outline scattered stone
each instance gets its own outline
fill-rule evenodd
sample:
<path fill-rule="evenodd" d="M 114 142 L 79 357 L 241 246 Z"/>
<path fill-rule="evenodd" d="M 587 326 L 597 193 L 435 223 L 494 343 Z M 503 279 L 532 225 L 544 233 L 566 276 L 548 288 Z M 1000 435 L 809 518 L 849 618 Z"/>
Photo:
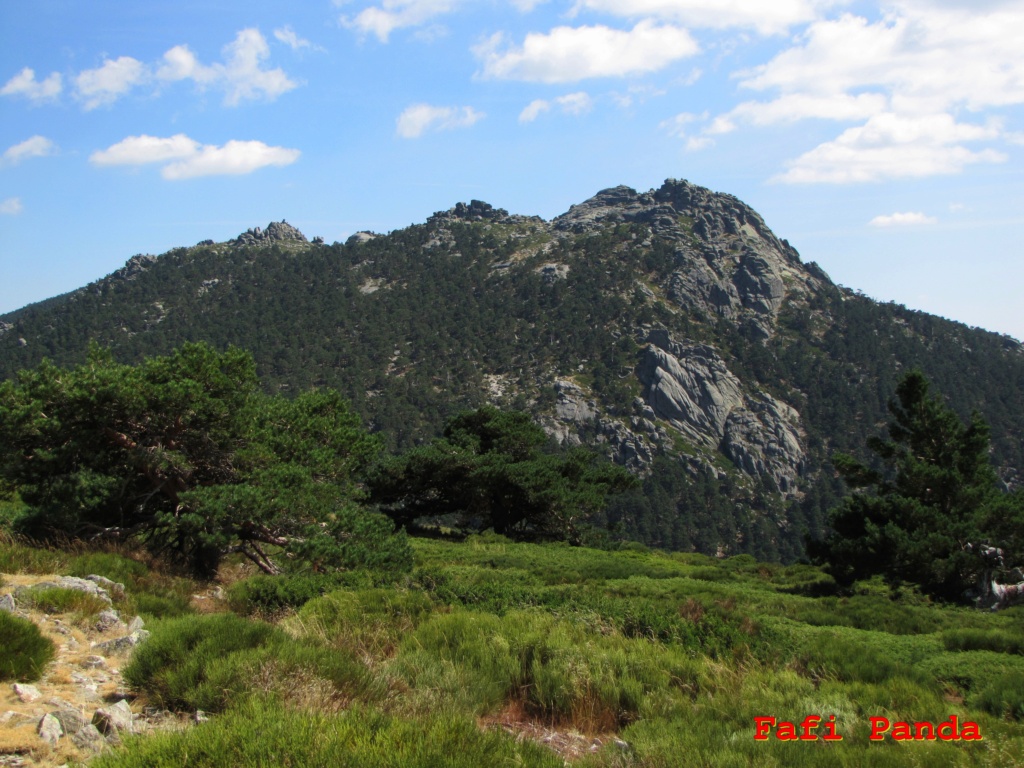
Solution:
<path fill-rule="evenodd" d="M 210 717 L 208 713 L 202 710 L 196 710 L 192 717 L 192 721 L 196 724 L 198 724 L 209 721 Z"/>
<path fill-rule="evenodd" d="M 100 612 L 95 625 L 95 629 L 100 632 L 105 632 L 117 628 L 123 628 L 124 626 L 120 616 L 116 610 L 111 609 Z"/>
<path fill-rule="evenodd" d="M 16 604 L 12 595 L 10 594 L 6 594 L 0 597 L 0 610 L 1 610 L 13 613 L 16 609 Z"/>
<path fill-rule="evenodd" d="M 41 739 L 54 748 L 63 734 L 62 726 L 59 720 L 51 714 L 47 714 L 40 720 L 37 731 Z"/>
<path fill-rule="evenodd" d="M 80 749 L 90 752 L 95 753 L 102 751 L 106 746 L 106 742 L 96 726 L 90 723 L 85 725 L 82 729 L 70 737 L 73 744 Z"/>
<path fill-rule="evenodd" d="M 37 701 L 42 698 L 42 694 L 35 686 L 26 684 L 14 684 L 12 687 L 14 692 L 22 703 L 31 703 Z"/>
<path fill-rule="evenodd" d="M 120 653 L 133 648 L 148 639 L 150 633 L 147 630 L 139 629 L 128 635 L 115 639 L 94 644 L 93 648 L 108 654 L 113 654 Z"/>
<path fill-rule="evenodd" d="M 0 725 L 8 725 L 11 727 L 17 727 L 36 722 L 37 716 L 30 715 L 12 710 L 7 710 L 0 718 Z"/>
<path fill-rule="evenodd" d="M 96 710 L 92 719 L 92 723 L 101 733 L 108 735 L 112 732 L 118 733 L 123 732 L 132 732 L 132 713 L 127 701 L 121 700 L 114 705 Z"/>
<path fill-rule="evenodd" d="M 88 669 L 97 669 L 105 667 L 107 662 L 103 656 L 95 655 L 90 655 L 81 661 L 81 667 Z"/>
<path fill-rule="evenodd" d="M 142 630 L 145 625 L 143 619 L 139 616 L 135 616 L 129 624 L 127 630 L 129 634 Z"/>
<path fill-rule="evenodd" d="M 115 598 L 119 599 L 124 597 L 125 591 L 125 586 L 121 584 L 99 575 L 92 574 L 85 577 L 87 581 L 92 581 Z"/>
<path fill-rule="evenodd" d="M 96 596 L 108 603 L 112 602 L 107 589 L 102 587 L 95 582 L 91 578 L 103 578 L 101 577 L 91 577 L 88 579 L 84 579 L 76 577 L 64 576 L 57 581 L 57 586 L 61 588 L 75 590 Z M 123 594 L 123 586 L 119 585 L 114 586 L 120 586 Z"/>
<path fill-rule="evenodd" d="M 84 715 L 76 709 L 64 708 L 50 713 L 60 724 L 64 735 L 72 736 L 82 730 L 86 726 L 87 721 Z"/>

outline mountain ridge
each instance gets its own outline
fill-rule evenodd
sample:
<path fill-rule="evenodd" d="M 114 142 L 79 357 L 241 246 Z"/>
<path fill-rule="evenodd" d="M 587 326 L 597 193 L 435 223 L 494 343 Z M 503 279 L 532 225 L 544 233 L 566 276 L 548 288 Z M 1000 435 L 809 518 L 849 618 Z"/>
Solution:
<path fill-rule="evenodd" d="M 487 402 L 527 410 L 562 444 L 588 444 L 645 477 L 644 495 L 618 504 L 606 521 L 645 541 L 670 548 L 735 551 L 790 557 L 800 553 L 799 532 L 820 532 L 826 509 L 840 491 L 828 460 L 832 450 L 862 451 L 864 438 L 885 421 L 885 405 L 902 370 L 920 366 L 963 416 L 977 407 L 992 424 L 996 458 L 1006 483 L 1017 483 L 1024 461 L 1024 349 L 1014 339 L 869 299 L 838 285 L 772 231 L 758 213 L 732 196 L 670 178 L 658 189 L 607 188 L 550 220 L 514 214 L 474 199 L 387 234 L 358 232 L 342 244 L 313 241 L 283 220 L 228 240 L 131 258 L 122 269 L 73 293 L 0 316 L 0 377 L 48 356 L 65 365 L 81 359 L 87 340 L 98 340 L 129 361 L 193 339 L 253 350 L 264 384 L 277 391 L 336 386 L 392 448 L 408 447 L 437 433 L 443 420 L 457 410 Z"/>

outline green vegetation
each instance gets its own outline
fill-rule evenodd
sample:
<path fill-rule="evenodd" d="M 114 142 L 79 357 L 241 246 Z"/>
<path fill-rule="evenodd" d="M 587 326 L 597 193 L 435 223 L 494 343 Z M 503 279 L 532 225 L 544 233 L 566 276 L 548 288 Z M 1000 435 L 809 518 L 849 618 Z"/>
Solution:
<path fill-rule="evenodd" d="M 0 609 L 0 681 L 13 680 L 23 682 L 30 682 L 39 678 L 45 667 L 55 655 L 55 648 L 52 642 L 41 634 L 37 625 Z"/>
<path fill-rule="evenodd" d="M 403 536 L 393 536 L 390 521 L 357 505 L 356 476 L 378 450 L 378 442 L 364 432 L 337 392 L 309 391 L 291 400 L 259 394 L 252 356 L 234 349 L 219 353 L 203 344 L 187 344 L 170 356 L 148 358 L 136 367 L 116 364 L 109 353 L 93 346 L 86 364 L 64 371 L 46 362 L 0 385 L 0 476 L 25 502 L 28 512 L 15 523 L 20 530 L 39 536 L 86 537 L 120 541 L 139 540 L 155 554 L 164 553 L 198 573 L 213 574 L 224 555 L 239 552 L 268 573 L 278 573 L 282 559 L 293 567 L 320 570 L 359 566 L 400 570 L 410 567 L 410 554 Z"/>
<path fill-rule="evenodd" d="M 831 515 L 832 532 L 816 551 L 839 582 L 846 585 L 879 573 L 893 586 L 905 581 L 919 585 L 927 594 L 955 601 L 980 584 L 974 595 L 987 598 L 990 580 L 1024 564 L 1024 549 L 1003 549 L 1008 543 L 1021 545 L 1020 535 L 1012 532 L 1024 517 L 1024 493 L 1006 494 L 997 489 L 997 476 L 989 461 L 989 429 L 977 413 L 966 426 L 940 399 L 930 396 L 928 382 L 920 372 L 912 372 L 902 379 L 890 408 L 893 418 L 888 427 L 889 438 L 869 437 L 868 444 L 879 460 L 877 470 L 841 453 L 833 459 L 836 467 L 853 492 Z M 994 538 L 1001 533 L 1009 534 L 1005 540 Z"/>
<path fill-rule="evenodd" d="M 525 413 L 503 412 L 488 405 L 452 418 L 446 425 L 442 437 L 425 446 L 381 462 L 369 475 L 370 499 L 400 525 L 408 525 L 419 518 L 445 518 L 445 523 L 463 530 L 490 530 L 520 539 L 580 541 L 582 526 L 604 507 L 606 496 L 639 484 L 631 474 L 581 448 L 561 455 L 541 452 L 548 442 L 547 434 Z"/>
<path fill-rule="evenodd" d="M 87 619 L 96 615 L 109 607 L 108 603 L 97 596 L 79 590 L 57 587 L 25 590 L 22 598 L 28 605 L 40 611 L 51 614 L 68 613 L 73 613 L 78 615 L 80 619 Z"/>

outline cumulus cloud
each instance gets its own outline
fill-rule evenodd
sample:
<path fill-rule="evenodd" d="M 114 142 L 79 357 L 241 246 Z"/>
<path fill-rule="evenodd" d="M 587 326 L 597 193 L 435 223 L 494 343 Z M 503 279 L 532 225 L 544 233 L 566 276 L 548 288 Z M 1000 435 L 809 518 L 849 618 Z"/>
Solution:
<path fill-rule="evenodd" d="M 160 173 L 164 179 L 175 180 L 214 175 L 243 175 L 268 166 L 285 166 L 294 163 L 301 155 L 300 150 L 269 146 L 263 142 L 231 140 L 222 146 L 203 145 L 183 133 L 165 138 L 144 135 L 128 137 L 107 149 L 95 152 L 90 157 L 90 162 L 97 166 L 165 164 Z"/>
<path fill-rule="evenodd" d="M 19 197 L 12 197 L 0 201 L 0 215 L 19 215 L 23 210 L 23 206 Z"/>
<path fill-rule="evenodd" d="M 341 23 L 345 26 L 356 30 L 363 34 L 373 34 L 382 42 L 386 43 L 394 30 L 407 27 L 421 26 L 436 17 L 453 11 L 459 0 L 383 0 L 380 5 L 366 8 L 354 17 L 342 16 Z"/>
<path fill-rule="evenodd" d="M 921 225 L 937 223 L 937 219 L 929 216 L 921 212 L 896 212 L 888 215 L 880 215 L 875 217 L 869 222 L 869 226 L 881 228 Z"/>
<path fill-rule="evenodd" d="M 578 0 L 573 11 L 589 10 L 631 18 L 654 18 L 681 23 L 693 27 L 720 28 L 752 28 L 763 34 L 777 34 L 785 32 L 795 25 L 807 23 L 819 17 L 822 10 L 832 6 L 843 4 L 846 0 Z"/>
<path fill-rule="evenodd" d="M 197 153 L 187 158 L 164 167 L 161 173 L 164 178 L 173 180 L 215 175 L 244 175 L 259 169 L 272 166 L 281 167 L 294 163 L 301 155 L 300 150 L 269 146 L 260 141 L 243 141 L 231 140 L 221 147 L 209 145 L 201 147 Z"/>
<path fill-rule="evenodd" d="M 1000 136 L 1000 127 L 995 122 L 984 125 L 957 123 L 949 114 L 941 114 L 907 117 L 891 113 L 885 113 L 873 117 L 863 126 L 847 129 L 836 140 L 822 144 L 793 161 L 789 170 L 773 179 L 786 183 L 840 183 L 869 182 L 958 173 L 968 164 L 1006 161 L 1006 155 L 991 149 L 971 150 L 963 145 L 968 142 L 990 140 Z"/>
<path fill-rule="evenodd" d="M 521 46 L 506 46 L 504 37 L 500 32 L 474 48 L 474 53 L 483 63 L 482 75 L 486 77 L 550 83 L 571 82 L 594 77 L 618 77 L 657 71 L 674 61 L 694 55 L 699 51 L 698 45 L 685 29 L 644 20 L 627 32 L 603 26 L 557 27 L 546 34 L 529 33 Z"/>
<path fill-rule="evenodd" d="M 1024 39 L 1024 4 L 1018 0 L 974 3 L 963 0 L 889 0 L 877 22 L 848 12 L 836 18 L 814 20 L 791 44 L 764 64 L 736 74 L 742 89 L 775 93 L 774 100 L 744 102 L 711 120 L 702 133 L 707 137 L 735 130 L 742 124 L 772 125 L 814 118 L 859 124 L 791 161 L 789 170 L 775 179 L 786 182 L 855 182 L 956 173 L 972 163 L 1002 162 L 1007 156 L 991 148 L 969 148 L 965 143 L 982 141 L 1012 143 L 1014 135 L 991 119 L 983 125 L 956 122 L 965 111 L 982 115 L 993 109 L 1024 104 L 1024 61 L 1018 40 Z"/>
<path fill-rule="evenodd" d="M 289 46 L 293 50 L 298 51 L 304 49 L 319 50 L 323 50 L 320 46 L 316 46 L 310 41 L 301 37 L 292 29 L 290 25 L 286 25 L 285 27 L 274 30 L 274 35 L 277 40 Z"/>
<path fill-rule="evenodd" d="M 225 106 L 236 106 L 245 99 L 265 99 L 270 101 L 297 87 L 298 83 L 290 79 L 281 68 L 267 69 L 263 66 L 270 53 L 269 44 L 257 28 L 247 28 L 238 32 L 235 39 L 223 48 L 224 61 L 210 65 L 203 65 L 186 45 L 175 46 L 164 54 L 163 63 L 156 72 L 156 78 L 170 82 L 184 80 L 191 80 L 201 87 L 217 86 L 225 90 Z"/>
<path fill-rule="evenodd" d="M 519 123 L 532 122 L 541 114 L 550 110 L 553 105 L 559 107 L 563 113 L 571 115 L 579 115 L 591 110 L 593 106 L 593 100 L 588 93 L 582 91 L 564 95 L 556 98 L 552 101 L 541 99 L 534 100 L 519 114 Z"/>
<path fill-rule="evenodd" d="M 82 101 L 86 111 L 112 103 L 135 87 L 148 79 L 149 74 L 145 64 L 131 57 L 123 56 L 113 60 L 107 59 L 99 68 L 81 71 L 75 78 L 76 95 Z"/>
<path fill-rule="evenodd" d="M 36 135 L 7 149 L 2 155 L 2 165 L 15 165 L 27 159 L 38 157 L 43 157 L 54 154 L 56 150 L 56 146 L 51 140 L 40 135 Z"/>
<path fill-rule="evenodd" d="M 534 121 L 541 114 L 551 109 L 551 104 L 548 100 L 540 99 L 536 99 L 526 106 L 520 114 L 518 119 L 520 123 L 526 123 Z"/>
<path fill-rule="evenodd" d="M 0 95 L 9 96 L 22 96 L 35 103 L 41 103 L 56 99 L 61 93 L 63 86 L 61 74 L 55 72 L 51 73 L 45 80 L 39 81 L 35 80 L 35 73 L 33 69 L 26 67 L 7 82 L 0 91 Z"/>
<path fill-rule="evenodd" d="M 429 131 L 438 131 L 469 127 L 486 116 L 470 107 L 443 107 L 420 103 L 406 108 L 396 120 L 396 131 L 400 137 L 408 139 L 417 138 Z"/>

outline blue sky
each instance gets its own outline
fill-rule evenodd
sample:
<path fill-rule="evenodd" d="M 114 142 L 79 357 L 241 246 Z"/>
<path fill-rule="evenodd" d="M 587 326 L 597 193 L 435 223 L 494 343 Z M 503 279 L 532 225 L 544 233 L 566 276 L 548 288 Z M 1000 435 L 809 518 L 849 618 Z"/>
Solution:
<path fill-rule="evenodd" d="M 180 0 L 174 3 L 36 0 L 0 5 L 0 313 L 79 287 L 120 267 L 129 256 L 230 237 L 283 217 L 309 235 L 338 241 L 361 229 L 386 233 L 473 198 L 519 213 L 552 217 L 605 188 L 623 183 L 644 191 L 672 176 L 736 195 L 759 211 L 772 229 L 841 283 L 869 295 L 1024 339 L 1024 248 L 1024 0 L 391 0 L 289 3 Z"/>

